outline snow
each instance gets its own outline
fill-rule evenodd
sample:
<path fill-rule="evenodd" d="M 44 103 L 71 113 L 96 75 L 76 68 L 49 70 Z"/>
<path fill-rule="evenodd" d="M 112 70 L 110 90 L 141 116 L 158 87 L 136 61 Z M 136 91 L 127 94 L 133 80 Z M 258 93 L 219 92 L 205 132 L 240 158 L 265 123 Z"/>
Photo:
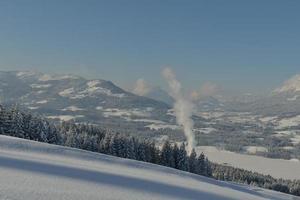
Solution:
<path fill-rule="evenodd" d="M 107 108 L 103 110 L 103 116 L 107 118 L 110 117 L 116 117 L 131 116 L 144 117 L 148 117 L 149 115 L 150 114 L 146 111 L 138 109 L 125 109 L 111 108 Z"/>
<path fill-rule="evenodd" d="M 255 119 L 256 117 L 257 116 L 249 115 L 248 113 L 244 115 L 244 113 L 238 113 L 237 116 L 228 116 L 225 118 L 231 122 L 236 123 L 247 123 L 251 122 L 253 123 L 257 120 Z"/>
<path fill-rule="evenodd" d="M 40 90 L 35 92 L 38 94 L 41 94 L 46 92 L 44 90 Z"/>
<path fill-rule="evenodd" d="M 17 77 L 23 77 L 26 76 L 24 77 L 29 76 L 34 76 L 36 73 L 32 71 L 22 71 L 24 72 L 19 72 L 17 73 Z"/>
<path fill-rule="evenodd" d="M 29 106 L 28 109 L 33 110 L 39 109 L 39 107 L 35 106 Z"/>
<path fill-rule="evenodd" d="M 244 149 L 247 153 L 252 154 L 254 154 L 258 152 L 268 152 L 268 149 L 266 147 L 258 146 L 245 146 Z"/>
<path fill-rule="evenodd" d="M 16 76 L 20 78 L 24 78 L 36 75 L 36 72 L 32 71 L 19 71 L 21 72 L 17 72 Z"/>
<path fill-rule="evenodd" d="M 82 115 L 61 115 L 57 116 L 47 116 L 47 118 L 52 119 L 58 119 L 62 121 L 68 121 L 78 118 L 85 117 Z"/>
<path fill-rule="evenodd" d="M 288 118 L 284 118 L 278 121 L 278 125 L 277 128 L 280 129 L 286 128 L 289 127 L 296 126 L 300 125 L 300 115 L 299 115 L 292 117 Z"/>
<path fill-rule="evenodd" d="M 84 109 L 76 107 L 77 106 L 71 106 L 67 107 L 61 110 L 64 111 L 74 111 L 72 112 L 80 111 L 84 110 Z"/>
<path fill-rule="evenodd" d="M 166 129 L 170 129 L 175 130 L 181 128 L 177 125 L 172 124 L 168 124 L 165 122 L 160 120 L 150 119 L 144 119 L 142 118 L 138 119 L 134 119 L 126 118 L 127 121 L 137 122 L 146 123 L 150 123 L 144 127 L 153 130 Z"/>
<path fill-rule="evenodd" d="M 282 148 L 282 149 L 287 150 L 292 150 L 296 148 L 292 146 L 285 146 L 283 147 Z"/>
<path fill-rule="evenodd" d="M 270 175 L 277 178 L 292 179 L 300 179 L 300 162 L 292 162 L 288 160 L 267 158 L 258 156 L 241 154 L 236 153 L 223 150 L 220 150 L 215 147 L 207 146 L 196 147 L 196 151 L 199 153 L 203 152 L 211 161 L 222 164 L 227 163 L 232 166 L 249 170 L 267 175 Z"/>
<path fill-rule="evenodd" d="M 286 194 L 285 194 L 254 187 L 218 181 L 204 177 L 156 165 L 123 159 L 96 153 L 58 146 L 4 136 L 0 136 L 0 198 L 5 199 L 42 200 L 62 199 L 83 200 L 81 199 L 97 200 L 162 200 L 197 200 L 201 199 L 214 200 L 255 200 L 277 200 L 300 199 Z"/>
<path fill-rule="evenodd" d="M 176 116 L 175 113 L 174 109 L 168 109 L 167 111 L 167 115 L 174 116 Z"/>
<path fill-rule="evenodd" d="M 99 80 L 94 80 L 87 82 L 87 89 L 80 92 L 80 94 L 85 94 L 91 96 L 98 93 L 108 95 L 106 96 L 111 96 L 121 98 L 125 97 L 125 94 L 123 93 L 117 94 L 119 93 L 112 93 L 112 91 L 106 88 L 100 87 L 101 83 L 101 81 Z"/>
<path fill-rule="evenodd" d="M 261 117 L 259 120 L 264 123 L 267 123 L 272 122 L 278 118 L 275 116 L 268 116 L 266 117 Z"/>
<path fill-rule="evenodd" d="M 214 128 L 208 127 L 206 128 L 196 128 L 192 131 L 203 133 L 201 134 L 209 134 L 217 130 Z"/>
<path fill-rule="evenodd" d="M 103 106 L 98 106 L 97 105 L 96 110 L 103 110 Z"/>
<path fill-rule="evenodd" d="M 296 95 L 290 98 L 287 98 L 287 101 L 296 101 L 299 96 L 300 95 Z"/>
<path fill-rule="evenodd" d="M 130 121 L 139 122 L 151 123 L 158 124 L 165 124 L 165 122 L 160 120 L 148 119 L 134 119 Z"/>
<path fill-rule="evenodd" d="M 35 103 L 40 104 L 45 104 L 49 101 L 47 100 L 40 100 L 42 101 L 38 101 Z"/>
<path fill-rule="evenodd" d="M 291 137 L 291 142 L 295 145 L 300 144 L 300 135 L 298 135 L 294 136 L 292 139 Z"/>
<path fill-rule="evenodd" d="M 52 86 L 51 84 L 31 84 L 31 86 L 30 84 L 31 88 L 37 89 L 48 88 Z"/>
<path fill-rule="evenodd" d="M 75 94 L 74 96 L 70 96 L 70 99 L 82 99 L 88 96 L 84 94 Z"/>
<path fill-rule="evenodd" d="M 89 87 L 91 88 L 96 86 L 102 83 L 101 82 L 100 80 L 93 80 L 91 81 L 90 81 L 87 83 L 88 87 Z"/>
<path fill-rule="evenodd" d="M 278 131 L 276 132 L 282 136 L 294 135 L 298 133 L 296 132 L 300 132 L 296 130 L 288 130 L 286 131 Z"/>
<path fill-rule="evenodd" d="M 224 112 L 200 112 L 196 114 L 197 116 L 202 117 L 206 119 L 210 119 L 219 118 L 224 116 Z"/>
<path fill-rule="evenodd" d="M 274 93 L 275 92 L 276 93 L 291 92 L 295 92 L 300 91 L 300 74 L 298 74 L 294 76 L 285 82 L 282 87 L 275 89 Z"/>
<path fill-rule="evenodd" d="M 103 94 L 109 96 L 118 97 L 116 98 L 121 98 L 125 97 L 125 94 L 121 93 L 120 94 L 116 93 L 116 94 L 111 92 L 111 90 L 98 86 L 102 83 L 101 82 L 100 80 L 94 80 L 86 83 L 87 86 L 88 87 L 83 90 L 75 93 L 75 89 L 73 88 L 69 88 L 59 92 L 59 95 L 63 97 L 68 97 L 72 99 L 80 99 L 84 98 L 88 96 L 93 96 L 99 94 Z"/>
<path fill-rule="evenodd" d="M 64 90 L 60 92 L 59 91 L 59 95 L 63 97 L 70 97 L 70 95 L 74 92 L 74 88 L 69 88 Z"/>
<path fill-rule="evenodd" d="M 175 130 L 181 128 L 177 125 L 163 124 L 151 124 L 144 127 L 151 129 L 152 130 L 166 129 L 170 129 Z"/>
<path fill-rule="evenodd" d="M 71 75 L 64 75 L 58 76 L 60 75 L 53 75 L 45 74 L 41 76 L 40 76 L 38 80 L 42 82 L 53 81 L 57 80 L 72 79 L 78 79 L 78 77 Z"/>

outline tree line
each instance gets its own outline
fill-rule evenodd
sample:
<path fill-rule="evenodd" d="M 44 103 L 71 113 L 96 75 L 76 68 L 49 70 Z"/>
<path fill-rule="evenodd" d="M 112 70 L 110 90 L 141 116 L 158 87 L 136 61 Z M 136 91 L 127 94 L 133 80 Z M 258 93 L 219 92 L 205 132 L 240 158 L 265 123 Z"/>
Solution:
<path fill-rule="evenodd" d="M 72 147 L 90 151 L 102 153 L 119 157 L 157 164 L 196 174 L 214 178 L 219 180 L 230 181 L 257 186 L 282 192 L 300 196 L 300 180 L 283 180 L 245 170 L 210 162 L 202 152 L 199 156 L 193 149 L 189 156 L 184 143 L 177 144 L 166 140 L 162 147 L 157 147 L 153 140 L 147 139 L 141 139 L 125 134 L 120 133 L 93 125 L 85 124 L 76 124 L 72 122 L 64 122 L 56 124 L 52 123 L 46 119 L 28 112 L 19 110 L 16 106 L 8 108 L 0 106 L 0 134 L 12 136 L 32 140 L 48 143 Z"/>

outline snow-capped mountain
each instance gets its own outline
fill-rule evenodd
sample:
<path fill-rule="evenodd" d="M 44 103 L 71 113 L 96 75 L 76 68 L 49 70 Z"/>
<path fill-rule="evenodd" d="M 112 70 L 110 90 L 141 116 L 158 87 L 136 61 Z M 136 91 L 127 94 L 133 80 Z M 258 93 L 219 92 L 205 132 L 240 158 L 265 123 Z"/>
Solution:
<path fill-rule="evenodd" d="M 0 84 L 2 101 L 7 102 L 11 100 L 23 104 L 37 107 L 41 104 L 48 104 L 52 105 L 56 103 L 63 104 L 61 100 L 63 100 L 68 103 L 73 102 L 79 104 L 83 103 L 87 104 L 94 101 L 93 105 L 97 103 L 104 107 L 116 107 L 131 108 L 146 107 L 165 108 L 166 106 L 164 103 L 155 101 L 151 99 L 137 96 L 122 89 L 113 84 L 112 82 L 103 80 L 87 80 L 79 76 L 67 75 L 53 75 L 31 72 L 0 72 Z"/>
<path fill-rule="evenodd" d="M 273 91 L 273 97 L 279 99 L 289 105 L 300 105 L 300 74 L 297 74 L 288 80 L 284 82 L 284 84 L 278 88 Z"/>
<path fill-rule="evenodd" d="M 294 76 L 288 80 L 280 87 L 274 90 L 274 93 L 278 94 L 285 93 L 300 93 L 300 74 L 298 74 Z"/>
<path fill-rule="evenodd" d="M 228 103 L 226 109 L 231 111 L 246 112 L 250 112 L 254 114 L 269 115 L 273 116 L 292 115 L 296 115 L 300 114 L 300 74 L 298 74 L 286 81 L 280 86 L 268 94 L 262 96 L 258 96 L 253 98 L 249 98 L 249 101 L 244 101 L 238 98 Z"/>
<path fill-rule="evenodd" d="M 4 104 L 17 104 L 21 106 L 32 110 L 35 112 L 42 114 L 51 119 L 70 120 L 72 119 L 81 122 L 89 122 L 97 124 L 108 123 L 112 123 L 119 120 L 128 121 L 136 120 L 136 118 L 149 119 L 154 119 L 158 116 L 160 116 L 163 111 L 165 114 L 170 107 L 166 103 L 148 98 L 136 95 L 126 91 L 117 86 L 110 81 L 102 80 L 88 80 L 79 76 L 69 75 L 56 75 L 44 74 L 39 72 L 25 71 L 12 71 L 8 72 L 0 72 L 0 101 Z"/>

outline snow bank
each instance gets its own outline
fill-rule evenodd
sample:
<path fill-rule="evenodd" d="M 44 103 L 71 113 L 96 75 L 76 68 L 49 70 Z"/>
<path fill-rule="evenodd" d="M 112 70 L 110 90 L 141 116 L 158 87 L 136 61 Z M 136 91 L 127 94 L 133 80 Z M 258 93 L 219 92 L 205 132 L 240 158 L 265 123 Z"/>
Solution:
<path fill-rule="evenodd" d="M 208 200 L 265 200 L 270 199 L 274 200 L 297 199 L 288 195 L 253 187 L 223 182 L 156 165 L 133 161 L 80 150 L 19 139 L 4 136 L 0 136 L 0 199 L 14 199 L 33 200 L 42 199 L 46 200 L 59 199 L 65 199 L 80 200 L 85 199 L 94 200 L 123 200 L 197 200 L 201 199 Z"/>

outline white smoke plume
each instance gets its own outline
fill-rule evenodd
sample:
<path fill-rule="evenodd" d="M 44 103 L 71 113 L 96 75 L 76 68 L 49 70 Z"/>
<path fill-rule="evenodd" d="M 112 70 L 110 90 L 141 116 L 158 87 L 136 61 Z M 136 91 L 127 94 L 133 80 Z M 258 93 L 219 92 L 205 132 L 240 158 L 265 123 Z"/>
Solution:
<path fill-rule="evenodd" d="M 174 99 L 175 100 L 174 107 L 176 118 L 178 125 L 183 126 L 183 130 L 188 142 L 188 152 L 190 153 L 194 147 L 195 145 L 195 137 L 193 131 L 193 126 L 194 124 L 192 119 L 193 109 L 193 104 L 189 99 L 185 97 L 183 93 L 181 84 L 176 78 L 176 76 L 173 71 L 169 68 L 165 68 L 162 72 L 163 77 L 165 78 L 169 86 L 170 90 L 170 94 Z"/>
<path fill-rule="evenodd" d="M 148 94 L 151 90 L 151 86 L 147 84 L 147 82 L 143 79 L 141 78 L 137 80 L 134 87 L 133 92 L 133 93 L 138 95 L 140 96 L 144 96 Z"/>
<path fill-rule="evenodd" d="M 195 100 L 199 100 L 200 98 L 214 96 L 220 93 L 221 89 L 220 86 L 212 82 L 205 82 L 200 88 L 198 91 L 193 91 L 191 94 L 192 99 Z"/>

